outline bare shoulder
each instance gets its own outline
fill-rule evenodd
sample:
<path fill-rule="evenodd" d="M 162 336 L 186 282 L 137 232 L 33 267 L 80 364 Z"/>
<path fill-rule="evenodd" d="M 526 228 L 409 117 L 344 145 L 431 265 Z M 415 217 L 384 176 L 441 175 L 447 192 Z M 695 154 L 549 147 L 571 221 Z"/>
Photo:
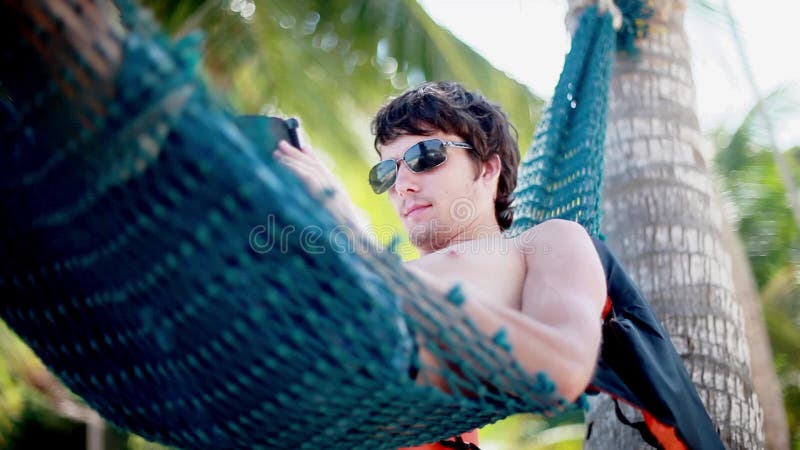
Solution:
<path fill-rule="evenodd" d="M 587 231 L 580 225 L 574 222 L 556 219 L 543 222 L 518 236 L 518 246 L 524 254 L 526 269 L 526 285 L 530 290 L 532 297 L 538 297 L 538 291 L 544 286 L 564 294 L 562 298 L 571 297 L 575 299 L 590 298 L 595 306 L 602 305 L 606 294 L 605 276 L 599 256 Z M 542 301 L 537 299 L 537 304 Z M 585 300 L 579 300 L 582 304 Z"/>
<path fill-rule="evenodd" d="M 575 222 L 561 219 L 549 219 L 527 230 L 514 238 L 517 248 L 525 255 L 528 261 L 540 257 L 565 255 L 565 252 L 577 251 L 582 252 L 594 252 L 594 246 L 589 235 L 581 225 Z"/>

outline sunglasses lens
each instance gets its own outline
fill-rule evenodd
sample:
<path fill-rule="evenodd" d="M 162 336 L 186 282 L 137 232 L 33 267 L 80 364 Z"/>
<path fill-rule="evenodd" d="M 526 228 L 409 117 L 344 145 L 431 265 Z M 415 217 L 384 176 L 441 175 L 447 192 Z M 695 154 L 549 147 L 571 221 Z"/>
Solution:
<path fill-rule="evenodd" d="M 397 163 L 392 160 L 386 160 L 377 164 L 370 170 L 369 177 L 369 183 L 375 193 L 380 194 L 389 189 L 394 183 L 396 179 L 397 169 Z"/>
<path fill-rule="evenodd" d="M 444 163 L 446 159 L 446 153 L 443 143 L 438 139 L 423 141 L 415 145 L 408 150 L 405 155 L 405 160 L 411 170 L 418 173 L 432 169 Z"/>
<path fill-rule="evenodd" d="M 403 158 L 409 169 L 416 173 L 421 173 L 439 166 L 446 161 L 446 153 L 444 143 L 437 139 L 430 139 L 418 143 L 408 149 L 405 153 Z M 380 194 L 388 190 L 395 183 L 397 176 L 397 162 L 393 160 L 386 160 L 377 164 L 370 170 L 369 177 L 369 183 L 375 193 Z"/>

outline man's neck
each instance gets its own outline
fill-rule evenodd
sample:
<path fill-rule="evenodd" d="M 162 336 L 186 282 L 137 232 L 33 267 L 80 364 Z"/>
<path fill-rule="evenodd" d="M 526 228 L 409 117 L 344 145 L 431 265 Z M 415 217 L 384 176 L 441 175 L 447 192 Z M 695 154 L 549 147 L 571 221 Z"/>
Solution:
<path fill-rule="evenodd" d="M 487 240 L 500 239 L 504 239 L 502 231 L 497 223 L 493 221 L 492 223 L 477 225 L 472 226 L 457 233 L 440 244 L 444 245 L 438 245 L 427 248 L 417 248 L 422 256 L 437 252 L 444 252 L 450 250 L 457 249 L 462 246 Z"/>

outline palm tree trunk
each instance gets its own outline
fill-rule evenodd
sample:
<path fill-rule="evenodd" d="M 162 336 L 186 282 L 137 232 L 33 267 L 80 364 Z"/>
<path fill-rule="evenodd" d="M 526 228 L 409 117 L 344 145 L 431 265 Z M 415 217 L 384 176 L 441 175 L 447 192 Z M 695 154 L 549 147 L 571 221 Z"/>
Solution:
<path fill-rule="evenodd" d="M 657 0 L 648 38 L 638 41 L 639 57 L 617 56 L 611 84 L 606 147 L 603 230 L 610 246 L 627 268 L 669 333 L 700 395 L 726 446 L 731 449 L 763 449 L 762 413 L 750 378 L 749 359 L 742 309 L 735 295 L 730 255 L 721 238 L 722 210 L 713 193 L 713 183 L 705 162 L 704 144 L 695 110 L 695 92 L 691 72 L 689 47 L 683 27 L 685 4 L 682 0 Z M 584 446 L 592 449 L 627 448 L 650 448 L 636 433 L 618 422 L 609 401 L 603 399 L 594 402 L 587 419 L 593 423 L 591 437 Z M 570 0 L 569 17 L 579 14 L 577 1 Z"/>

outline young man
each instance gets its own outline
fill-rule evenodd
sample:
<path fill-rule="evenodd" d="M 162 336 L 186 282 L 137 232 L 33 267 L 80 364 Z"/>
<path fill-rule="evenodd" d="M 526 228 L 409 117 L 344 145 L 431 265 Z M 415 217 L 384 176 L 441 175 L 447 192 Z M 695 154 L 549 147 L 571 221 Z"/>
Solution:
<path fill-rule="evenodd" d="M 434 291 L 445 292 L 460 282 L 467 299 L 462 307 L 479 328 L 490 336 L 505 327 L 515 358 L 531 375 L 543 370 L 556 384 L 560 395 L 572 401 L 584 391 L 592 376 L 597 359 L 601 333 L 601 313 L 606 297 L 605 274 L 587 231 L 573 222 L 554 220 L 544 222 L 513 239 L 506 239 L 501 232 L 510 226 L 513 215 L 510 208 L 520 154 L 509 122 L 499 107 L 453 82 L 424 83 L 388 103 L 378 112 L 373 123 L 375 142 L 381 161 L 370 172 L 369 181 L 375 193 L 387 195 L 421 257 L 406 266 Z M 337 180 L 308 149 L 298 150 L 282 141 L 275 156 L 307 182 L 312 189 L 333 188 L 336 192 L 332 208 L 347 216 L 355 210 Z M 423 361 L 435 366 L 436 359 L 421 351 Z"/>

